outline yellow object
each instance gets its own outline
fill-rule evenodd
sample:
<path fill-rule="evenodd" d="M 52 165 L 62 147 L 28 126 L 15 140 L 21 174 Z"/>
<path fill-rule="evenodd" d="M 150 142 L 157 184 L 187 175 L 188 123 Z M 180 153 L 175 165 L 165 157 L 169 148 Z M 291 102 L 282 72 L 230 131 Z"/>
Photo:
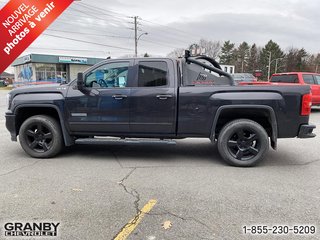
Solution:
<path fill-rule="evenodd" d="M 150 212 L 151 210 L 157 202 L 157 200 L 151 199 L 140 211 L 131 221 L 127 223 L 124 227 L 115 238 L 114 240 L 125 240 L 131 234 L 141 221 L 145 214 Z"/>

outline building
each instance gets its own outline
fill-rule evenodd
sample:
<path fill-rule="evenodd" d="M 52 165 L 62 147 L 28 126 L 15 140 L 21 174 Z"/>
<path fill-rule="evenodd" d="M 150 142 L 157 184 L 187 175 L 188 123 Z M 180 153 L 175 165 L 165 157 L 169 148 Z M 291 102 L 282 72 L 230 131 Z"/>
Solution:
<path fill-rule="evenodd" d="M 14 78 L 14 74 L 6 73 L 8 72 L 4 72 L 0 74 L 0 80 L 4 80 L 5 81 L 9 83 L 7 84 L 12 84 Z"/>
<path fill-rule="evenodd" d="M 60 82 L 66 80 L 67 82 L 76 78 L 78 72 L 82 72 L 91 66 L 105 59 L 97 58 L 78 57 L 66 56 L 49 55 L 37 54 L 30 54 L 16 59 L 12 65 L 14 68 L 15 79 L 14 84 L 19 85 L 39 83 L 43 83 Z"/>
<path fill-rule="evenodd" d="M 220 65 L 223 71 L 224 71 L 230 74 L 234 74 L 235 72 L 235 66 L 233 65 Z"/>

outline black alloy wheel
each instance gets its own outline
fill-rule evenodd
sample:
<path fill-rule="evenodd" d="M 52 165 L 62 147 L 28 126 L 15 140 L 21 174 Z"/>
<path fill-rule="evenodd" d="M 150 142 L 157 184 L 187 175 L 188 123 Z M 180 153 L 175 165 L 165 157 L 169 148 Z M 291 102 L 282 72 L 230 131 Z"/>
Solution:
<path fill-rule="evenodd" d="M 41 115 L 37 115 L 31 117 L 24 121 L 20 128 L 19 133 L 19 139 L 21 146 L 27 154 L 28 154 L 32 157 L 39 158 L 48 158 L 53 157 L 58 154 L 61 150 L 63 146 L 63 142 L 61 130 L 60 125 L 57 120 L 49 116 Z"/>
<path fill-rule="evenodd" d="M 261 147 L 261 142 L 256 133 L 250 129 L 238 129 L 231 137 L 228 141 L 227 146 L 228 144 L 228 149 L 234 158 L 244 161 L 249 160 L 258 155 L 259 152 Z"/>
<path fill-rule="evenodd" d="M 269 137 L 265 129 L 258 123 L 248 119 L 241 119 L 230 122 L 223 127 L 218 137 L 218 149 L 220 154 L 225 161 L 232 165 L 237 166 L 244 167 L 248 167 L 256 165 L 259 161 L 263 159 L 269 148 Z"/>
<path fill-rule="evenodd" d="M 27 128 L 25 133 L 26 137 L 27 144 L 28 144 L 30 149 L 34 150 L 36 152 L 43 153 L 47 151 L 52 147 L 53 143 L 53 134 L 48 127 L 44 124 L 40 122 L 36 123 L 31 123 Z"/>

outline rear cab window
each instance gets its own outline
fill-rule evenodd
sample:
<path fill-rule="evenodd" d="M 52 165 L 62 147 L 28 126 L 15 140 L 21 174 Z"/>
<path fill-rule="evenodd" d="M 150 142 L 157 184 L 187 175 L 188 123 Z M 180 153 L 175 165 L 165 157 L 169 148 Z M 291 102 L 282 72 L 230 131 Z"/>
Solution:
<path fill-rule="evenodd" d="M 306 84 L 315 84 L 315 83 L 313 75 L 309 74 L 303 74 L 303 79 Z"/>
<path fill-rule="evenodd" d="M 292 74 L 288 75 L 278 75 L 272 76 L 270 82 L 279 83 L 299 83 L 298 76 L 297 74 Z"/>
<path fill-rule="evenodd" d="M 168 67 L 167 62 L 161 61 L 141 61 L 139 62 L 138 73 L 138 87 L 158 87 L 167 86 L 169 81 L 168 80 Z"/>
<path fill-rule="evenodd" d="M 320 85 L 320 75 L 314 75 L 315 84 Z"/>

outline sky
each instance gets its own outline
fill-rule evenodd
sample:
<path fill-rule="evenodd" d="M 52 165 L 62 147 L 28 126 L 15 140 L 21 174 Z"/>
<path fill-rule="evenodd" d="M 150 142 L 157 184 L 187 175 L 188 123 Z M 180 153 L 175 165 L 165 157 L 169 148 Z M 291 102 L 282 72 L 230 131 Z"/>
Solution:
<path fill-rule="evenodd" d="M 210 0 L 187 1 L 179 0 L 163 0 L 159 1 L 141 0 L 130 1 L 120 0 L 83 0 L 75 2 L 21 55 L 35 53 L 75 56 L 112 58 L 121 57 L 134 54 L 134 45 L 133 16 L 139 16 L 139 35 L 142 34 L 138 44 L 138 54 L 148 53 L 153 56 L 165 56 L 176 48 L 186 48 L 191 44 L 197 42 L 202 38 L 210 40 L 223 42 L 227 40 L 239 44 L 244 41 L 250 44 L 255 43 L 259 46 L 263 46 L 271 39 L 276 42 L 285 50 L 291 47 L 304 48 L 310 53 L 320 53 L 320 41 L 319 14 L 320 0 L 267 0 L 240 0 L 236 1 L 226 0 L 222 1 Z M 0 0 L 1 7 L 8 1 Z"/>

